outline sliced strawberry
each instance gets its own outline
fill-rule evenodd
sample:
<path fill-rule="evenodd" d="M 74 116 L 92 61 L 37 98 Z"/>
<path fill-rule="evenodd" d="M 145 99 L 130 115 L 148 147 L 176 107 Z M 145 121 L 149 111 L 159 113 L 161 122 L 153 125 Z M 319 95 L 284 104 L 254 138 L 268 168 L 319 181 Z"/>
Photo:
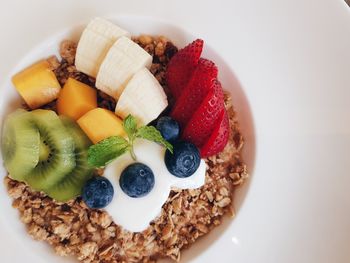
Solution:
<path fill-rule="evenodd" d="M 221 113 L 224 108 L 224 96 L 223 91 L 221 85 L 219 81 L 215 80 L 211 89 L 208 94 L 190 120 L 183 131 L 182 138 L 193 143 L 198 147 L 202 146 L 206 142 L 213 131 L 216 123 Z"/>
<path fill-rule="evenodd" d="M 222 151 L 226 145 L 228 141 L 229 137 L 229 121 L 227 111 L 224 109 L 221 113 L 215 128 L 210 136 L 208 140 L 200 149 L 201 157 L 208 157 L 216 154 Z"/>
<path fill-rule="evenodd" d="M 168 64 L 165 77 L 166 77 L 167 84 L 171 92 L 175 99 L 179 97 L 182 91 L 190 79 L 193 72 L 197 65 L 201 55 L 203 47 L 203 40 L 198 39 L 179 51 L 174 55 Z"/>
<path fill-rule="evenodd" d="M 182 128 L 185 127 L 188 122 L 194 113 L 198 108 L 207 95 L 210 90 L 213 86 L 213 81 L 215 81 L 217 76 L 218 72 L 217 68 L 213 62 L 209 60 L 201 58 L 198 63 L 198 65 L 194 71 L 191 79 L 185 88 L 182 92 L 180 97 L 176 102 L 170 115 L 176 120 L 177 120 Z"/>

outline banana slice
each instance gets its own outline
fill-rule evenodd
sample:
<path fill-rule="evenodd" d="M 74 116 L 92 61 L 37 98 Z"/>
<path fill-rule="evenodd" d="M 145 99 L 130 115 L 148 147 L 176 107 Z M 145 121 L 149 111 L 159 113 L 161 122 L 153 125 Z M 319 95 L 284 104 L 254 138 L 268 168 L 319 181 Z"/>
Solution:
<path fill-rule="evenodd" d="M 126 84 L 137 71 L 145 67 L 150 68 L 152 61 L 152 56 L 150 55 L 136 43 L 126 37 L 120 37 L 115 43 L 108 52 L 101 66 L 96 79 L 96 87 L 116 99 L 118 99 L 122 93 Z"/>
<path fill-rule="evenodd" d="M 75 65 L 78 70 L 92 77 L 96 78 L 98 72 L 101 64 L 110 48 L 115 42 L 118 38 L 123 37 L 130 37 L 130 33 L 122 29 L 110 22 L 104 19 L 97 17 L 90 22 L 83 32 L 78 44 L 75 61 Z"/>
<path fill-rule="evenodd" d="M 127 117 L 128 114 L 131 114 L 136 117 L 140 125 L 145 125 L 149 123 L 158 117 L 162 111 L 166 108 L 168 104 L 167 97 L 162 87 L 157 80 L 151 73 L 147 68 L 143 68 L 136 73 L 129 82 L 126 86 L 117 103 L 115 111 L 117 115 L 123 118 Z"/>

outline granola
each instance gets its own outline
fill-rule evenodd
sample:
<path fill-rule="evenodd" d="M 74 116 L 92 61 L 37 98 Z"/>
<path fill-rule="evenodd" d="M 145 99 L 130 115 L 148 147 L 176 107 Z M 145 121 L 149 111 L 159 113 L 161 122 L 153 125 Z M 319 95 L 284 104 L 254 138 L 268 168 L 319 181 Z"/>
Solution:
<path fill-rule="evenodd" d="M 28 232 L 34 239 L 48 242 L 54 249 L 56 253 L 62 256 L 74 255 L 80 262 L 156 262 L 158 258 L 169 257 L 176 261 L 180 260 L 181 250 L 188 247 L 200 237 L 206 234 L 221 223 L 223 216 L 227 214 L 234 218 L 233 197 L 234 191 L 248 176 L 246 165 L 242 162 L 240 152 L 243 146 L 243 138 L 240 132 L 235 112 L 229 95 L 225 93 L 225 104 L 229 115 L 231 131 L 230 138 L 223 152 L 206 159 L 207 166 L 206 179 L 205 185 L 198 189 L 190 190 L 173 189 L 162 209 L 160 216 L 154 220 L 146 230 L 140 233 L 129 232 L 114 223 L 109 215 L 105 211 L 89 209 L 80 198 L 64 203 L 56 202 L 41 192 L 33 191 L 23 183 L 18 182 L 6 177 L 5 182 L 10 196 L 13 200 L 13 207 L 19 211 L 21 220 L 27 227 Z M 167 38 L 143 35 L 133 39 L 154 57 L 151 71 L 159 81 L 169 96 L 165 81 L 165 71 L 167 63 L 178 50 Z M 70 77 L 74 78 L 94 87 L 94 79 L 76 70 L 74 63 L 76 44 L 70 41 L 63 41 L 60 48 L 61 62 L 54 58 L 50 58 L 51 65 L 61 85 Z M 100 107 L 114 110 L 116 101 L 99 90 L 98 95 L 98 102 Z M 45 106 L 51 109 L 55 109 L 55 102 Z"/>

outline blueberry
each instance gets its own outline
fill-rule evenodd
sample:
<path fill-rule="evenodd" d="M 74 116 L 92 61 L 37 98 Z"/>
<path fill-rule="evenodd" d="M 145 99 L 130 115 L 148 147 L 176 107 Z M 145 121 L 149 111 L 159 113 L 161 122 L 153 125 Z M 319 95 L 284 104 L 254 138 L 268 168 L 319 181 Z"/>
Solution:
<path fill-rule="evenodd" d="M 198 168 L 200 164 L 200 153 L 197 147 L 193 144 L 189 142 L 184 141 L 180 141 L 173 144 L 173 154 L 168 150 L 166 151 L 165 156 L 165 163 L 167 168 L 170 173 L 176 176 L 181 178 L 185 178 L 193 175 Z"/>
<path fill-rule="evenodd" d="M 155 182 L 155 178 L 153 173 L 151 169 L 147 165 L 140 163 L 133 163 L 125 168 L 121 174 L 119 182 L 122 190 L 129 196 L 135 198 L 142 197 L 146 195 L 151 191 L 154 186 Z"/>
<path fill-rule="evenodd" d="M 160 132 L 164 139 L 168 141 L 174 141 L 178 139 L 180 131 L 180 129 L 179 125 L 175 120 L 168 116 L 163 116 L 158 119 L 156 127 Z"/>
<path fill-rule="evenodd" d="M 114 195 L 114 190 L 112 185 L 110 181 L 107 179 L 101 176 L 96 176 L 87 181 L 83 189 L 82 199 L 83 199 L 87 206 L 93 209 L 98 209 L 106 207 L 112 200 Z"/>

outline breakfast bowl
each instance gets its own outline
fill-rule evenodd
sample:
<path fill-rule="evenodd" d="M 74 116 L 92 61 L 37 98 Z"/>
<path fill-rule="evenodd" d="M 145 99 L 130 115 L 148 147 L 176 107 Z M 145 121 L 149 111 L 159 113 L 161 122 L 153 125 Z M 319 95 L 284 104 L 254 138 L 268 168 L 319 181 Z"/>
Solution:
<path fill-rule="evenodd" d="M 236 147 L 242 149 L 235 158 L 243 158 L 238 161 L 244 165 L 243 178 L 237 178 L 237 187 L 234 185 L 234 193 L 233 204 L 230 204 L 231 218 L 239 213 L 240 207 L 244 205 L 244 198 L 249 188 L 249 184 L 253 177 L 255 154 L 255 140 L 253 119 L 249 103 L 234 71 L 225 61 L 225 58 L 219 55 L 210 46 L 210 39 L 206 42 L 202 56 L 215 62 L 219 72 L 218 78 L 223 88 L 231 98 L 234 109 L 234 118 L 237 124 L 235 135 L 237 143 Z M 12 76 L 37 61 L 54 55 L 59 58 L 62 54 L 62 41 L 68 40 L 77 43 L 86 25 L 74 25 L 54 34 L 32 50 L 16 65 L 1 87 L 6 92 L 6 96 L 1 96 L 1 116 L 2 124 L 7 115 L 23 105 L 23 101 L 16 91 L 11 80 Z M 163 21 L 147 17 L 131 16 L 112 16 L 107 19 L 119 26 L 128 30 L 132 36 L 164 36 L 172 42 L 175 47 L 182 48 L 198 37 L 176 26 Z M 44 240 L 46 239 L 36 235 L 41 232 L 36 230 L 37 225 L 33 227 L 33 218 L 27 220 L 21 211 L 21 219 L 28 226 L 21 224 L 17 211 L 11 207 L 11 200 L 8 196 L 6 187 L 3 183 L 0 190 L 4 198 L 0 198 L 4 210 L 1 219 L 11 233 L 11 236 L 16 237 L 17 245 L 35 251 L 39 251 L 38 255 L 42 253 L 53 262 L 63 262 L 71 259 L 54 256 L 52 249 L 44 248 L 44 244 L 32 241 L 27 234 L 26 228 L 35 239 Z M 193 260 L 218 239 L 222 233 L 228 230 L 235 221 L 226 217 L 222 221 L 218 221 L 217 226 L 210 233 L 205 235 L 181 254 L 183 261 Z M 62 247 L 67 245 L 66 237 L 62 239 L 57 246 L 50 241 L 58 254 L 69 256 L 70 252 L 62 252 Z M 93 258 L 89 258 L 89 252 L 85 257 L 80 254 L 79 259 L 85 262 L 95 262 Z M 124 210 L 117 213 L 127 213 L 123 222 L 128 222 L 128 211 Z M 2 172 L 3 178 L 8 174 L 3 167 Z M 171 258 L 179 260 L 180 254 L 176 254 Z M 59 234 L 53 229 L 49 236 Z M 17 190 L 16 186 L 12 193 L 18 199 L 19 195 L 14 194 Z M 136 38 L 139 44 L 144 47 L 140 38 Z M 45 209 L 45 205 L 38 204 L 40 209 Z M 64 208 L 64 202 L 57 205 Z M 155 256 L 150 259 L 155 260 L 159 256 Z M 60 81 L 59 73 L 55 73 Z M 156 240 L 163 237 L 155 236 Z M 118 193 L 123 191 L 118 187 Z M 209 231 L 204 230 L 203 234 Z M 49 209 L 58 209 L 53 207 Z M 69 48 L 65 50 L 69 52 Z"/>

